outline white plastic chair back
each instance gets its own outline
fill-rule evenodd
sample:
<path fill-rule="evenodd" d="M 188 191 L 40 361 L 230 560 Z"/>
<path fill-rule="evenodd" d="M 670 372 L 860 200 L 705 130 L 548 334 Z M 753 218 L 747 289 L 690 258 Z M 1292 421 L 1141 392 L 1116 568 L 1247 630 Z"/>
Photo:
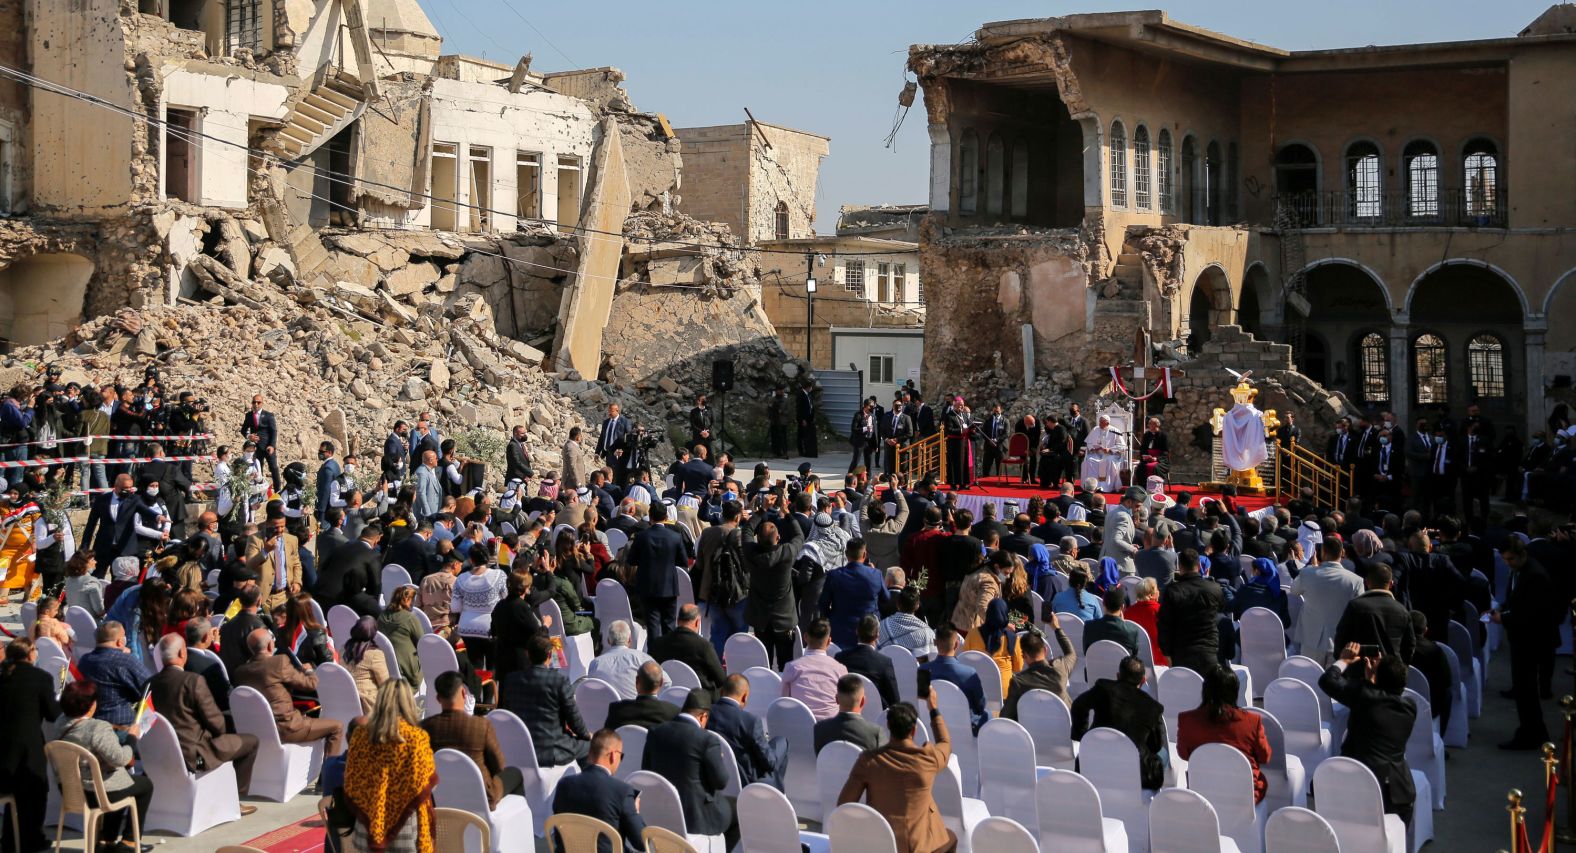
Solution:
<path fill-rule="evenodd" d="M 73 644 L 73 657 L 78 660 L 94 647 L 94 637 L 98 623 L 89 611 L 77 604 L 66 608 L 64 617 L 65 621 L 74 633 L 75 637 Z M 25 626 L 30 633 L 31 624 Z"/>
<path fill-rule="evenodd" d="M 764 666 L 755 666 L 743 671 L 744 676 L 749 683 L 749 694 L 745 709 L 763 721 L 767 718 L 768 710 L 773 701 L 781 695 L 781 676 L 776 671 Z"/>
<path fill-rule="evenodd" d="M 355 624 L 360 618 L 356 611 L 345 605 L 334 605 L 327 613 L 327 627 L 336 649 L 342 654 L 349 641 L 351 632 Z"/>
<path fill-rule="evenodd" d="M 69 669 L 71 662 L 69 658 L 57 645 L 52 648 L 37 648 L 37 659 L 35 664 L 39 669 L 48 674 L 54 682 L 55 693 L 58 695 L 68 681 L 72 680 Z"/>
<path fill-rule="evenodd" d="M 977 739 L 980 767 L 980 797 L 985 803 L 991 814 L 1011 819 L 1036 834 L 1039 828 L 1034 792 L 1039 773 L 1035 758 L 1036 752 L 1033 740 L 1022 725 L 1010 719 L 993 719 L 982 727 Z"/>
<path fill-rule="evenodd" d="M 1265 853 L 1341 853 L 1340 843 L 1336 833 L 1328 821 L 1314 811 L 1301 807 L 1291 806 L 1278 809 L 1267 819 L 1265 831 Z"/>
<path fill-rule="evenodd" d="M 865 721 L 880 726 L 885 719 L 883 702 L 877 687 L 870 679 L 862 674 L 854 673 L 863 682 L 864 696 L 864 704 L 860 714 Z"/>
<path fill-rule="evenodd" d="M 970 842 L 975 849 L 992 853 L 1040 853 L 1040 847 L 1033 834 L 1017 821 L 1004 817 L 992 816 L 974 827 Z"/>
<path fill-rule="evenodd" d="M 898 688 L 899 700 L 917 704 L 918 700 L 918 673 L 919 665 L 914 654 L 905 647 L 890 644 L 879 651 L 892 661 Z"/>
<path fill-rule="evenodd" d="M 670 685 L 662 688 L 658 695 L 661 700 L 672 704 L 681 707 L 692 689 L 699 689 L 682 686 L 674 685 Z"/>
<path fill-rule="evenodd" d="M 687 689 L 698 689 L 702 687 L 698 674 L 687 664 L 678 660 L 670 660 L 662 663 L 661 668 L 668 678 L 672 687 L 679 687 Z"/>
<path fill-rule="evenodd" d="M 380 630 L 374 636 L 374 645 L 383 653 L 389 674 L 391 679 L 398 679 L 402 677 L 392 642 L 387 635 Z"/>
<path fill-rule="evenodd" d="M 1071 737 L 1071 720 L 1069 708 L 1058 695 L 1042 689 L 1035 689 L 1027 692 L 1018 699 L 1017 720 L 1028 732 L 1034 744 L 1036 765 L 1067 770 L 1075 770 L 1078 744 Z"/>
<path fill-rule="evenodd" d="M 1460 671 L 1458 680 L 1465 686 L 1465 693 L 1462 717 L 1476 717 L 1480 715 L 1484 672 L 1476 653 L 1473 633 L 1461 623 L 1452 621 L 1448 630 L 1448 646 L 1455 654 Z"/>
<path fill-rule="evenodd" d="M 641 726 L 630 724 L 618 727 L 617 732 L 622 740 L 624 755 L 615 778 L 627 781 L 629 775 L 642 769 L 643 755 L 648 730 Z"/>
<path fill-rule="evenodd" d="M 227 668 L 225 667 L 221 658 L 215 653 L 206 649 L 188 647 L 187 651 L 189 656 L 208 659 L 211 663 L 219 667 L 220 672 L 224 674 L 226 682 L 230 681 Z"/>
<path fill-rule="evenodd" d="M 1068 770 L 1054 770 L 1038 780 L 1035 791 L 1040 829 L 1039 839 L 1041 850 L 1077 853 L 1125 853 L 1129 850 L 1126 831 L 1122 821 L 1102 816 L 1102 799 L 1096 787 L 1081 774 Z"/>
<path fill-rule="evenodd" d="M 822 814 L 820 806 L 821 794 L 816 781 L 816 759 L 813 730 L 815 721 L 813 715 L 804 703 L 791 697 L 779 697 L 770 704 L 767 714 L 767 727 L 774 737 L 783 737 L 788 745 L 788 757 L 784 777 L 784 790 L 798 815 L 805 819 L 814 819 Z"/>
<path fill-rule="evenodd" d="M 426 613 L 426 612 L 418 607 L 411 610 L 422 627 L 422 636 L 433 634 L 433 628 L 430 617 Z"/>
<path fill-rule="evenodd" d="M 826 745 L 816 757 L 816 783 L 823 796 L 820 822 L 826 823 L 836 806 L 839 793 L 843 788 L 855 763 L 863 752 L 859 747 L 847 741 L 834 741 Z"/>
<path fill-rule="evenodd" d="M 783 793 L 765 783 L 755 783 L 743 788 L 737 803 L 742 853 L 802 853 L 801 843 L 807 845 L 813 853 L 830 853 L 829 839 L 823 834 L 800 831 L 792 805 Z"/>
<path fill-rule="evenodd" d="M 141 763 L 144 772 L 160 793 L 151 803 L 143 831 L 167 830 L 183 837 L 190 837 L 220 823 L 240 819 L 240 808 L 234 763 L 227 762 L 208 768 L 200 775 L 188 772 L 176 733 L 167 719 L 156 715 L 150 728 L 138 741 Z"/>
<path fill-rule="evenodd" d="M 850 803 L 839 807 L 831 813 L 826 825 L 827 833 L 834 853 L 845 851 L 861 853 L 896 853 L 897 848 L 895 835 L 884 817 L 872 808 L 860 803 Z"/>
<path fill-rule="evenodd" d="M 1423 696 L 1432 696 L 1429 682 L 1425 674 L 1415 666 L 1408 666 L 1407 681 L 1407 689 L 1415 692 Z"/>
<path fill-rule="evenodd" d="M 1129 575 L 1121 578 L 1119 583 L 1125 594 L 1126 598 L 1126 603 L 1129 605 L 1136 603 L 1138 590 L 1143 578 L 1137 575 Z"/>
<path fill-rule="evenodd" d="M 982 800 L 965 797 L 962 790 L 962 775 L 956 753 L 949 756 L 947 768 L 943 772 L 937 773 L 932 782 L 931 793 L 941 815 L 945 826 L 959 839 L 959 853 L 968 853 L 965 849 L 972 828 L 990 815 Z"/>
<path fill-rule="evenodd" d="M 719 741 L 720 752 L 723 760 L 726 780 L 722 793 L 728 797 L 737 797 L 742 789 L 742 780 L 735 755 L 732 748 L 722 736 L 715 732 L 709 732 L 710 736 Z"/>
<path fill-rule="evenodd" d="M 321 717 L 339 721 L 348 729 L 350 721 L 363 715 L 361 700 L 354 677 L 344 666 L 330 661 L 319 666 L 315 670 L 318 682 L 318 696 Z M 340 738 L 342 747 L 349 738 Z"/>
<path fill-rule="evenodd" d="M 1161 674 L 1158 680 L 1159 700 L 1162 704 L 1168 736 L 1174 741 L 1178 730 L 1178 715 L 1183 711 L 1196 709 L 1201 704 L 1203 679 L 1200 675 L 1192 670 L 1182 667 L 1171 667 Z"/>
<path fill-rule="evenodd" d="M 1030 617 L 1035 624 L 1042 626 L 1046 625 L 1041 618 L 1044 612 L 1045 599 L 1040 593 L 1034 590 L 1030 590 L 1028 594 L 1032 610 Z M 1050 633 L 1047 629 L 1045 633 Z M 1052 575 L 1056 574 L 1053 570 Z"/>
<path fill-rule="evenodd" d="M 1321 711 L 1315 690 L 1297 679 L 1281 677 L 1270 683 L 1265 690 L 1263 707 L 1275 716 L 1282 726 L 1288 752 L 1298 756 L 1306 769 L 1317 772 L 1318 766 L 1331 754 L 1331 732 L 1322 725 Z"/>
<path fill-rule="evenodd" d="M 1428 696 L 1409 688 L 1404 693 L 1405 697 L 1411 699 L 1417 711 L 1406 747 L 1407 764 L 1413 772 L 1421 772 L 1429 781 L 1435 811 L 1444 808 L 1446 782 L 1444 748 L 1441 737 L 1434 728 Z"/>
<path fill-rule="evenodd" d="M 1267 784 L 1264 804 L 1271 809 L 1287 806 L 1305 806 L 1307 801 L 1307 788 L 1309 780 L 1299 757 L 1287 753 L 1283 728 L 1277 718 L 1270 712 L 1262 708 L 1252 707 L 1244 709 L 1260 717 L 1271 753 L 1270 761 L 1259 765 L 1265 775 Z"/>
<path fill-rule="evenodd" d="M 601 728 L 605 723 L 610 705 L 620 699 L 618 692 L 611 684 L 596 678 L 588 678 L 576 683 L 574 690 L 575 702 L 588 729 L 594 731 Z"/>
<path fill-rule="evenodd" d="M 958 654 L 957 660 L 973 669 L 980 679 L 985 698 L 986 709 L 993 715 L 999 713 L 1004 701 L 1001 670 L 991 656 L 981 651 L 965 651 Z"/>
<path fill-rule="evenodd" d="M 1207 799 L 1194 791 L 1180 788 L 1168 788 L 1157 793 L 1150 807 L 1150 853 L 1222 853 L 1223 848 L 1217 816 Z"/>
<path fill-rule="evenodd" d="M 314 619 L 318 625 L 327 627 L 326 617 L 321 605 L 316 599 L 311 599 L 309 603 Z"/>
<path fill-rule="evenodd" d="M 600 625 L 603 633 L 603 648 L 611 645 L 609 631 L 613 621 L 622 620 L 631 626 L 631 635 L 630 648 L 645 649 L 644 632 L 633 617 L 627 592 L 621 584 L 610 578 L 605 578 L 597 584 L 593 607 L 595 617 Z"/>
<path fill-rule="evenodd" d="M 1468 732 L 1469 704 L 1466 699 L 1470 689 L 1470 678 L 1462 672 L 1458 657 L 1450 646 L 1439 645 L 1447 660 L 1452 682 L 1455 688 L 1452 693 L 1451 713 L 1446 728 L 1441 734 L 1446 746 L 1464 748 L 1468 745 Z"/>
<path fill-rule="evenodd" d="M 1261 688 L 1279 676 L 1279 668 L 1286 658 L 1286 631 L 1277 614 L 1267 608 L 1253 607 L 1244 612 L 1239 623 L 1240 644 L 1242 661 L 1252 674 L 1254 684 Z"/>
<path fill-rule="evenodd" d="M 1070 642 L 1075 650 L 1084 650 L 1083 633 L 1084 623 L 1082 617 L 1077 614 L 1059 611 L 1056 615 L 1064 633 L 1068 636 Z M 1048 645 L 1054 648 L 1058 646 L 1053 635 L 1048 641 Z M 1083 672 L 1083 665 L 1080 661 L 1079 672 Z"/>
<path fill-rule="evenodd" d="M 231 714 L 237 733 L 254 735 L 259 739 L 249 795 L 275 802 L 286 802 L 305 788 L 311 778 L 316 776 L 322 760 L 323 741 L 314 741 L 311 745 L 281 743 L 271 706 L 261 693 L 250 687 L 240 685 L 232 690 L 230 698 Z"/>
<path fill-rule="evenodd" d="M 1336 834 L 1342 851 L 1385 851 L 1389 853 L 1406 853 L 1406 831 L 1399 816 L 1383 814 L 1381 793 L 1377 779 L 1367 767 L 1354 759 L 1338 756 L 1324 761 L 1314 773 L 1314 799 L 1317 813 L 1327 821 Z"/>
<path fill-rule="evenodd" d="M 388 599 L 394 591 L 405 585 L 414 585 L 410 573 L 403 567 L 397 564 L 389 564 L 382 568 L 380 576 L 381 587 L 384 599 Z"/>
<path fill-rule="evenodd" d="M 627 782 L 638 790 L 641 815 L 647 825 L 661 827 L 682 836 L 689 836 L 679 796 L 674 786 L 663 777 L 653 772 L 642 770 L 630 774 Z"/>
<path fill-rule="evenodd" d="M 65 652 L 58 642 L 51 637 L 41 636 L 35 642 L 35 648 L 41 656 L 47 654 L 53 657 L 65 657 Z M 80 648 L 85 645 L 90 649 L 94 647 L 90 636 L 89 640 L 85 642 L 78 642 L 74 644 L 74 648 Z"/>
<path fill-rule="evenodd" d="M 426 688 L 424 694 L 424 716 L 431 716 L 441 712 L 435 686 L 436 679 L 444 673 L 458 671 L 458 660 L 453 648 L 445 638 L 428 632 L 419 639 L 416 650 Z M 473 706 L 475 697 L 470 697 L 469 705 Z"/>
<path fill-rule="evenodd" d="M 1088 647 L 1085 656 L 1085 669 L 1087 681 L 1091 684 L 1101 679 L 1117 679 L 1121 661 L 1128 656 L 1127 650 L 1121 644 L 1108 640 L 1101 640 Z"/>
<path fill-rule="evenodd" d="M 627 534 L 621 529 L 611 527 L 605 531 L 609 554 L 616 559 L 629 541 Z"/>
<path fill-rule="evenodd" d="M 515 795 L 506 796 L 495 809 L 490 809 L 484 781 L 479 769 L 468 755 L 452 749 L 439 749 L 434 755 L 438 783 L 433 793 L 434 805 L 440 808 L 452 808 L 471 813 L 487 821 L 493 853 L 502 853 L 506 836 L 512 839 L 508 844 L 515 845 L 522 843 L 520 839 L 534 831 L 531 810 L 525 798 Z M 475 853 L 469 845 L 471 836 L 467 835 L 466 853 Z"/>
<path fill-rule="evenodd" d="M 1252 767 L 1248 759 L 1234 747 L 1221 743 L 1208 743 L 1191 752 L 1187 767 L 1187 788 L 1203 796 L 1214 809 L 1219 822 L 1218 833 L 1234 840 L 1241 851 L 1257 850 L 1262 836 L 1262 820 L 1255 800 L 1254 777 Z"/>
<path fill-rule="evenodd" d="M 743 673 L 754 667 L 770 668 L 769 655 L 763 643 L 752 634 L 740 632 L 727 637 L 724 647 L 724 661 L 726 670 L 729 675 Z"/>
<path fill-rule="evenodd" d="M 486 717 L 492 725 L 507 766 L 515 767 L 524 771 L 540 770 L 534 748 L 534 742 L 529 730 L 518 716 L 508 710 L 500 708 L 487 713 Z"/>
<path fill-rule="evenodd" d="M 1295 655 L 1287 658 L 1279 667 L 1277 677 L 1282 678 L 1291 678 L 1308 685 L 1318 698 L 1321 709 L 1321 719 L 1327 723 L 1334 717 L 1333 702 L 1318 686 L 1318 680 L 1322 676 L 1324 668 L 1315 660 L 1307 656 Z M 1264 686 L 1267 691 L 1268 682 Z"/>
<path fill-rule="evenodd" d="M 23 636 L 30 634 L 32 626 L 36 621 L 36 617 L 38 604 L 37 600 L 29 600 L 23 602 L 20 608 L 20 617 Z"/>
<path fill-rule="evenodd" d="M 1150 794 L 1141 787 L 1140 756 L 1136 746 L 1123 733 L 1109 728 L 1100 727 L 1089 730 L 1082 738 L 1079 755 L 1080 772 L 1099 791 L 1104 813 L 1123 822 L 1131 845 L 1139 850 L 1147 849 L 1149 844 L 1148 805 Z"/>
<path fill-rule="evenodd" d="M 977 745 L 972 726 L 972 717 L 968 701 L 960 688 L 950 682 L 937 679 L 930 683 L 936 694 L 940 713 L 946 724 L 951 742 L 952 754 L 958 758 L 962 775 L 961 781 L 963 796 L 974 797 L 979 789 L 979 769 Z"/>

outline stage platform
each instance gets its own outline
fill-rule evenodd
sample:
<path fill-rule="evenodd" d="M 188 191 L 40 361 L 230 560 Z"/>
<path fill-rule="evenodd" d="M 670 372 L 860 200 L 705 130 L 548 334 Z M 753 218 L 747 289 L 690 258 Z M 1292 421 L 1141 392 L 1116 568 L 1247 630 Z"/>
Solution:
<path fill-rule="evenodd" d="M 1018 511 L 1025 511 L 1030 498 L 1037 496 L 1051 498 L 1059 496 L 1061 492 L 1055 489 L 1045 490 L 1036 485 L 1021 484 L 1013 477 L 992 476 L 983 482 L 978 482 L 970 489 L 958 491 L 958 503 L 978 515 L 981 506 L 988 501 L 997 504 L 998 518 L 1004 521 L 1010 521 L 1011 513 L 1007 513 L 1005 504 L 1009 501 L 1016 501 Z M 1276 502 L 1274 496 L 1252 495 L 1240 495 L 1234 498 L 1237 505 L 1251 512 Z M 1193 493 L 1192 505 L 1197 506 L 1201 498 L 1207 498 L 1215 496 L 1195 486 L 1177 484 L 1167 486 L 1167 492 L 1174 500 L 1179 491 L 1189 491 Z M 1108 493 L 1104 495 L 1108 506 L 1120 501 L 1120 494 Z"/>

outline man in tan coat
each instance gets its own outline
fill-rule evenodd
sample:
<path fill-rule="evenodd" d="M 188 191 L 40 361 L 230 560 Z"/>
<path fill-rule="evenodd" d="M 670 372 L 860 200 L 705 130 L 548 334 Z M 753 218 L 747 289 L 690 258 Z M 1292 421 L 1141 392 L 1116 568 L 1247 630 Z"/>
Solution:
<path fill-rule="evenodd" d="M 275 640 L 273 631 L 260 627 L 247 636 L 247 644 L 250 660 L 233 673 L 233 685 L 249 687 L 259 692 L 270 705 L 281 742 L 291 744 L 308 744 L 317 740 L 325 740 L 325 757 L 338 754 L 343 728 L 341 721 L 327 719 L 313 719 L 304 716 L 294 707 L 291 691 L 315 693 L 317 689 L 317 677 L 298 670 L 289 655 L 275 655 Z"/>
<path fill-rule="evenodd" d="M 932 793 L 932 784 L 938 773 L 946 772 L 950 753 L 950 742 L 946 726 L 937 708 L 936 694 L 932 688 L 929 695 L 930 723 L 935 742 L 922 746 L 916 745 L 913 738 L 918 722 L 918 713 L 910 703 L 898 703 L 888 710 L 887 718 L 890 740 L 886 745 L 863 753 L 856 761 L 838 797 L 838 805 L 859 801 L 862 795 L 866 803 L 886 818 L 896 838 L 896 853 L 949 853 L 957 847 L 957 839 L 945 826 Z"/>
<path fill-rule="evenodd" d="M 248 539 L 245 552 L 246 568 L 257 574 L 259 587 L 263 591 L 265 612 L 286 603 L 287 599 L 302 589 L 302 566 L 300 560 L 299 540 L 286 531 L 286 519 L 278 508 L 270 503 L 267 519 L 256 534 Z"/>
<path fill-rule="evenodd" d="M 575 425 L 571 430 L 562 450 L 561 487 L 571 490 L 587 485 L 589 477 L 589 461 L 585 446 L 581 441 L 581 428 Z"/>

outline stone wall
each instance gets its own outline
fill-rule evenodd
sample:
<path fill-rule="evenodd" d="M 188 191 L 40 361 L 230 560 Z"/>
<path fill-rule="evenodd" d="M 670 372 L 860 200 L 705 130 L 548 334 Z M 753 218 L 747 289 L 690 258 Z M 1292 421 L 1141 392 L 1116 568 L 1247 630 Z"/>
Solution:
<path fill-rule="evenodd" d="M 779 202 L 786 203 L 789 219 L 788 239 L 814 235 L 815 198 L 820 162 L 829 151 L 829 139 L 812 134 L 757 122 L 737 125 L 678 129 L 684 166 L 681 210 L 699 219 L 724 223 L 747 243 L 776 238 L 776 209 Z M 763 134 L 770 143 L 769 147 L 760 140 Z"/>

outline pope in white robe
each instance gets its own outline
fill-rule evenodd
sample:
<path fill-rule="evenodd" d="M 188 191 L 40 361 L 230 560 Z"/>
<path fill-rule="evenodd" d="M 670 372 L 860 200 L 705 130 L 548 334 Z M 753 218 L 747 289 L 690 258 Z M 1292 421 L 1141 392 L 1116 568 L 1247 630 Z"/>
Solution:
<path fill-rule="evenodd" d="M 1109 417 L 1100 416 L 1097 427 L 1089 432 L 1084 444 L 1085 456 L 1081 469 L 1081 477 L 1086 479 L 1092 477 L 1099 481 L 1099 487 L 1102 492 L 1115 492 L 1122 486 L 1120 475 L 1125 439 L 1110 428 Z"/>

